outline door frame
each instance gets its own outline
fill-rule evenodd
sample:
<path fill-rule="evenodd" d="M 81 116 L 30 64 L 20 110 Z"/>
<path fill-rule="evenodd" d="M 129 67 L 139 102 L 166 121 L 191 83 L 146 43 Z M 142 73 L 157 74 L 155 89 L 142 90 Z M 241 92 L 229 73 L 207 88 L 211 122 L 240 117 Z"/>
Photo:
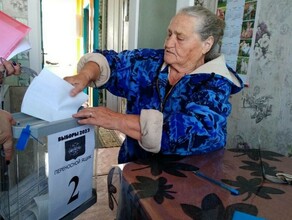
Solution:
<path fill-rule="evenodd" d="M 43 66 L 43 49 L 41 44 L 42 40 L 41 21 L 41 1 L 39 0 L 28 0 L 28 26 L 31 27 L 31 31 L 29 33 L 29 41 L 31 45 L 31 48 L 29 52 L 29 56 L 30 68 L 34 70 L 38 73 L 40 72 Z"/>

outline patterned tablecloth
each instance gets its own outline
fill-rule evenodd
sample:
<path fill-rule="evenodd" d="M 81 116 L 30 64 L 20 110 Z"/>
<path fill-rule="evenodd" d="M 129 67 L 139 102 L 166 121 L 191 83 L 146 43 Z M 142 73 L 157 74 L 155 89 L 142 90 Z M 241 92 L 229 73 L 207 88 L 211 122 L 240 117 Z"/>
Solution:
<path fill-rule="evenodd" d="M 292 159 L 271 151 L 252 149 L 245 150 L 241 149 L 224 149 L 206 155 L 182 157 L 164 157 L 162 158 L 157 155 L 146 161 L 139 161 L 126 164 L 120 174 L 121 179 L 119 187 L 112 178 L 113 170 L 109 172 L 109 204 L 112 209 L 115 202 L 118 203 L 118 215 L 117 219 L 152 219 L 156 220 L 161 219 L 181 219 L 185 220 L 190 219 L 233 219 L 235 210 L 241 214 L 248 214 L 260 218 L 280 220 L 292 219 L 292 186 L 287 184 L 273 183 L 264 178 L 264 174 L 275 176 L 278 173 L 285 173 L 292 174 Z M 194 174 L 192 171 L 198 171 L 237 190 L 239 195 L 233 195 L 227 190 Z"/>

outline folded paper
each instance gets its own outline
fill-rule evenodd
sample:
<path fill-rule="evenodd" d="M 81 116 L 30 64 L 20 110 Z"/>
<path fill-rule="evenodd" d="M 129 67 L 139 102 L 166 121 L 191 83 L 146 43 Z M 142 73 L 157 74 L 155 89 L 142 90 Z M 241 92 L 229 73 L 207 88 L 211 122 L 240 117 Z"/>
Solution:
<path fill-rule="evenodd" d="M 74 87 L 69 83 L 50 71 L 48 69 L 44 68 L 37 77 L 34 78 L 27 90 L 24 96 L 23 101 L 21 107 L 21 112 L 29 115 L 50 122 L 65 119 L 72 117 L 72 114 L 76 113 L 80 106 L 86 102 L 88 98 L 88 95 L 82 92 L 74 97 L 70 96 L 70 92 Z"/>

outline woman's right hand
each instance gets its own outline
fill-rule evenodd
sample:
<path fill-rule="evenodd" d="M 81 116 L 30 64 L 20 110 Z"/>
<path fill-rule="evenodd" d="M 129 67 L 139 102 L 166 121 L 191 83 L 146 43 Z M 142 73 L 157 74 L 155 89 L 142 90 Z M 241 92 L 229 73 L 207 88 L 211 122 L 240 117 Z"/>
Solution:
<path fill-rule="evenodd" d="M 99 78 L 100 73 L 100 69 L 98 65 L 94 62 L 90 62 L 87 62 L 79 72 L 77 75 L 72 76 L 64 77 L 64 81 L 65 80 L 74 86 L 75 87 L 71 90 L 70 95 L 74 97 L 75 96 L 79 93 L 92 82 L 97 80 L 97 78 Z"/>
<path fill-rule="evenodd" d="M 88 86 L 89 82 L 90 82 L 86 76 L 87 75 L 80 74 L 76 74 L 78 75 L 64 77 L 64 81 L 65 80 L 75 87 L 71 90 L 70 94 L 73 98 L 75 96 L 82 91 L 83 91 L 84 88 Z"/>

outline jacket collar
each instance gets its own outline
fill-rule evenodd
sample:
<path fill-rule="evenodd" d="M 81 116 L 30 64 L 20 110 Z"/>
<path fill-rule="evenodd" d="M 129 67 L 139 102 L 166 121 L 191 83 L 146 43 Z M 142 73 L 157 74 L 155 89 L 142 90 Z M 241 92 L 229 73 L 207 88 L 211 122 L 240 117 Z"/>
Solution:
<path fill-rule="evenodd" d="M 223 54 L 220 55 L 220 56 L 204 64 L 193 71 L 194 72 L 189 73 L 189 75 L 195 74 L 199 74 L 203 73 L 208 74 L 214 73 L 218 75 L 220 75 L 226 78 L 235 84 L 236 86 L 241 87 L 241 84 L 237 77 L 230 71 L 229 70 L 226 65 L 225 59 Z M 164 62 L 161 68 L 162 71 L 168 64 L 167 64 Z"/>
<path fill-rule="evenodd" d="M 229 70 L 226 65 L 225 59 L 223 54 L 220 55 L 220 56 L 206 63 L 199 67 L 191 73 L 190 74 L 206 73 L 210 73 L 211 74 L 213 72 L 226 78 L 232 82 L 237 86 L 240 87 L 241 85 L 239 81 L 234 74 L 230 71 Z"/>

